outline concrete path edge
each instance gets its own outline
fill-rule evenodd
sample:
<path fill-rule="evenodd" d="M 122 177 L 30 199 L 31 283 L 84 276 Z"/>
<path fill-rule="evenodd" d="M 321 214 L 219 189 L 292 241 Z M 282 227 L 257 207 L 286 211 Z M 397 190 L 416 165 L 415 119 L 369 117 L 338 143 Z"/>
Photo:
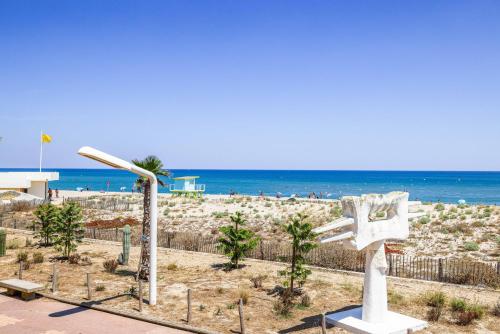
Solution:
<path fill-rule="evenodd" d="M 113 309 L 97 305 L 92 305 L 87 302 L 81 302 L 65 298 L 59 297 L 49 293 L 37 292 L 37 294 L 43 297 L 61 302 L 63 303 L 95 310 L 108 313 L 115 315 L 133 319 L 171 328 L 181 330 L 199 334 L 220 334 L 220 333 L 204 329 L 163 320 L 146 316 L 142 316 L 138 315 L 128 312 L 124 311 L 120 311 Z"/>

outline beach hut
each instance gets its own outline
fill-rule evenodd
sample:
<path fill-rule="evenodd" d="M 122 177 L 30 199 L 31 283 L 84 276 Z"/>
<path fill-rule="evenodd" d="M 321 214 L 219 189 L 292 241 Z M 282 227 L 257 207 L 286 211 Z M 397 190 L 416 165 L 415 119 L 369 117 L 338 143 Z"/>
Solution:
<path fill-rule="evenodd" d="M 174 182 L 173 184 L 170 184 L 170 191 L 175 195 L 181 196 L 183 195 L 189 197 L 201 197 L 205 189 L 205 184 L 196 184 L 196 180 L 200 176 L 185 176 L 173 178 Z"/>

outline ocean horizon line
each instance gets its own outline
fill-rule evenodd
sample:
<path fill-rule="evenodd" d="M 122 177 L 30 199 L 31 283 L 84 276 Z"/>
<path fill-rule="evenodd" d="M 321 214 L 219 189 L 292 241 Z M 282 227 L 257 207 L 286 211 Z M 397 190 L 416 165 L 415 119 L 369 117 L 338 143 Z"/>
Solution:
<path fill-rule="evenodd" d="M 447 170 L 417 169 L 256 169 L 234 168 L 165 168 L 165 170 L 202 171 L 284 171 L 313 172 L 424 172 L 441 173 L 439 172 L 448 173 L 500 173 L 500 170 Z M 44 167 L 41 171 L 54 170 L 122 170 L 115 168 L 108 167 L 98 168 L 72 167 Z M 17 171 L 38 171 L 40 167 L 15 167 L 11 168 L 7 167 L 1 167 L 0 171 L 10 171 L 8 170 Z"/>

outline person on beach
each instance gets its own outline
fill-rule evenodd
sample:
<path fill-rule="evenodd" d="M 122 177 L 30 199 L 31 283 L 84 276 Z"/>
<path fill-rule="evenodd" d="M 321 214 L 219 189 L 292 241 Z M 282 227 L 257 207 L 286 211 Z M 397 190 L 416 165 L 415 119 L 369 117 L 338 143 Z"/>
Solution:
<path fill-rule="evenodd" d="M 55 190 L 56 199 L 57 198 L 59 198 L 59 191 L 57 187 Z"/>
<path fill-rule="evenodd" d="M 52 201 L 52 197 L 53 193 L 51 188 L 49 188 L 48 191 L 48 200 L 51 201 Z"/>

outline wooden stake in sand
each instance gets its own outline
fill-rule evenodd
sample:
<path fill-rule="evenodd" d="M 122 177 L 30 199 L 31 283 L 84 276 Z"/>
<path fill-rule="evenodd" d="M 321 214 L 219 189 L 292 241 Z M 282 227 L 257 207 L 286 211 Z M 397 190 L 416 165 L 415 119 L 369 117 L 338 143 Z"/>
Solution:
<path fill-rule="evenodd" d="M 89 273 L 86 274 L 87 282 L 87 299 L 90 300 L 92 299 L 92 294 L 91 285 L 92 287 L 91 280 L 91 274 Z"/>
<path fill-rule="evenodd" d="M 327 333 L 326 330 L 326 318 L 325 313 L 322 313 L 321 320 L 321 322 L 322 334 L 326 334 Z"/>
<path fill-rule="evenodd" d="M 187 292 L 187 305 L 188 309 L 187 314 L 187 323 L 189 324 L 191 321 L 191 289 L 188 289 Z"/>
<path fill-rule="evenodd" d="M 143 310 L 143 292 L 142 281 L 140 278 L 138 281 L 139 286 L 138 290 L 139 308 L 139 312 L 142 312 Z"/>
<path fill-rule="evenodd" d="M 52 291 L 53 293 L 57 292 L 58 282 L 57 283 L 58 277 L 57 269 L 56 267 L 56 263 L 53 263 L 52 270 Z"/>
<path fill-rule="evenodd" d="M 244 320 L 243 305 L 243 301 L 240 297 L 239 304 L 239 309 L 240 327 L 240 332 L 241 334 L 245 334 L 246 333 Z"/>
<path fill-rule="evenodd" d="M 19 267 L 18 276 L 19 280 L 22 280 L 22 275 L 23 265 L 23 261 L 20 261 L 19 263 Z"/>

